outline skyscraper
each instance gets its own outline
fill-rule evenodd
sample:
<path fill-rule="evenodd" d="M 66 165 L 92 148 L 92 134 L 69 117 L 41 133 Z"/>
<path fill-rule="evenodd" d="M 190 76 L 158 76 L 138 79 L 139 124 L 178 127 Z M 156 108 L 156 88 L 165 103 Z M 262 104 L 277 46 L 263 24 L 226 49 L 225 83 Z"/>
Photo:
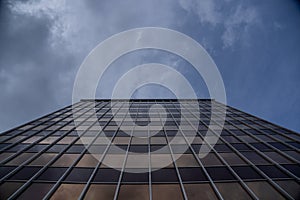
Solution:
<path fill-rule="evenodd" d="M 148 99 L 130 100 L 128 104 L 126 100 L 84 100 L 8 131 L 0 135 L 0 199 L 43 199 L 173 199 L 300 199 L 300 187 L 299 183 L 300 169 L 299 134 L 223 104 L 207 99 L 196 100 Z M 218 110 L 212 116 L 212 104 L 218 109 L 222 110 L 226 109 L 226 117 L 224 125 L 218 120 Z M 155 103 L 163 106 L 150 109 Z M 200 115 L 195 114 L 195 109 L 199 109 Z M 220 130 L 220 137 L 215 130 Z M 218 140 L 210 139 L 218 136 Z M 196 128 L 192 122 L 197 122 Z M 201 147 L 207 147 L 201 152 Z M 162 110 L 167 113 L 164 117 Z M 135 124 L 130 123 L 131 118 Z"/>

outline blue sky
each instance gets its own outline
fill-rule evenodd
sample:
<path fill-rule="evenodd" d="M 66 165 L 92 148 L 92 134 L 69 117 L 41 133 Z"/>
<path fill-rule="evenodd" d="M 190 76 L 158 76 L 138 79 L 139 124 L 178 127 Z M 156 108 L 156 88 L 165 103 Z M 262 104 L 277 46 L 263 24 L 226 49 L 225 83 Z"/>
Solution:
<path fill-rule="evenodd" d="M 207 0 L 198 1 L 192 0 L 116 1 L 112 0 L 104 1 L 55 0 L 51 1 L 43 0 L 14 1 L 5 0 L 0 3 L 0 116 L 0 132 L 70 104 L 75 76 L 80 65 L 89 52 L 100 42 L 112 35 L 133 28 L 151 26 L 170 28 L 181 32 L 191 37 L 203 45 L 214 60 L 223 78 L 226 90 L 228 104 L 232 106 L 293 130 L 300 131 L 300 108 L 298 104 L 300 100 L 300 31 L 300 4 L 296 0 Z M 200 98 L 207 97 L 207 90 L 200 76 L 183 60 L 173 55 L 158 51 L 143 51 L 132 53 L 120 58 L 113 64 L 98 87 L 98 97 L 107 97 L 111 91 L 113 84 L 125 71 L 136 65 L 154 61 L 172 66 L 186 76 Z M 135 97 L 171 97 L 171 93 L 158 86 L 148 86 L 138 90 Z"/>

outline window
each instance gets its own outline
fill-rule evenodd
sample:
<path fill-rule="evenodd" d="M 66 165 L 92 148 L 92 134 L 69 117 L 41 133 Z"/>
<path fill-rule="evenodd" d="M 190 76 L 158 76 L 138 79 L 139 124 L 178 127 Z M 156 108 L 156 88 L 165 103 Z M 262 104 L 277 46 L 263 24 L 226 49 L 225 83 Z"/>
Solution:
<path fill-rule="evenodd" d="M 263 177 L 256 172 L 252 167 L 248 166 L 238 166 L 236 167 L 232 167 L 234 171 L 238 174 L 241 179 L 246 179 L 244 180 L 253 179 L 260 179 Z"/>
<path fill-rule="evenodd" d="M 67 136 L 57 142 L 59 144 L 69 144 L 73 142 L 73 141 L 77 139 L 77 137 L 73 137 Z"/>
<path fill-rule="evenodd" d="M 258 165 L 259 164 L 268 164 L 271 163 L 262 157 L 262 156 L 255 152 L 241 152 L 246 158 L 254 164 Z"/>
<path fill-rule="evenodd" d="M 169 154 L 151 154 L 151 167 L 154 168 L 159 168 L 166 167 L 171 168 L 169 167 L 174 167 L 171 155 Z"/>
<path fill-rule="evenodd" d="M 137 173 L 123 172 L 123 175 L 122 182 L 132 183 L 133 182 L 139 182 L 148 183 L 149 175 L 149 173 L 147 173 L 143 172 L 145 173 L 140 172 L 142 173 Z"/>
<path fill-rule="evenodd" d="M 271 178 L 286 178 L 290 177 L 278 168 L 277 167 L 272 165 L 267 165 L 269 166 L 258 166 L 259 168 L 260 169 L 268 176 Z"/>
<path fill-rule="evenodd" d="M 123 166 L 123 164 L 125 156 L 124 154 L 106 154 L 106 155 L 100 167 L 103 168 L 111 167 L 114 168 L 122 168 Z"/>
<path fill-rule="evenodd" d="M 11 177 L 8 179 L 13 180 L 27 180 L 29 179 L 41 169 L 40 167 L 25 167 L 23 168 Z"/>
<path fill-rule="evenodd" d="M 216 155 L 215 153 L 208 153 L 205 157 L 200 159 L 204 166 L 216 166 L 223 165 L 219 159 Z"/>
<path fill-rule="evenodd" d="M 156 171 L 152 171 L 152 182 L 178 182 L 178 178 L 176 172 L 174 168 L 163 168 L 161 169 L 160 169 Z"/>
<path fill-rule="evenodd" d="M 296 181 L 290 180 L 285 180 L 283 181 L 276 181 L 277 184 L 287 192 L 295 199 L 300 199 L 300 186 Z"/>
<path fill-rule="evenodd" d="M 255 194 L 259 199 L 265 199 L 280 200 L 284 200 L 285 198 L 276 190 L 267 182 L 263 181 L 257 181 L 255 182 L 248 182 L 246 183 L 248 186 Z"/>
<path fill-rule="evenodd" d="M 212 179 L 216 181 L 221 180 L 234 180 L 236 179 L 226 167 L 210 167 L 206 168 L 206 169 Z"/>
<path fill-rule="evenodd" d="M 232 152 L 232 150 L 225 144 L 216 144 L 213 148 L 218 152 Z"/>
<path fill-rule="evenodd" d="M 261 151 L 267 151 L 272 149 L 266 145 L 262 143 L 251 143 L 251 145 Z"/>
<path fill-rule="evenodd" d="M 52 159 L 56 156 L 58 155 L 54 153 L 44 153 L 42 154 L 37 158 L 30 163 L 29 165 L 43 166 L 45 165 Z"/>
<path fill-rule="evenodd" d="M 234 183 L 236 182 L 231 183 L 225 182 L 227 183 L 216 183 L 216 185 L 223 198 L 226 200 L 237 199 L 241 199 L 245 200 L 249 199 L 250 200 L 252 199 L 246 191 L 239 183 Z"/>
<path fill-rule="evenodd" d="M 223 157 L 224 160 L 230 165 L 244 165 L 246 164 L 244 160 L 240 159 L 242 158 L 240 157 L 235 153 L 219 153 L 221 157 Z"/>
<path fill-rule="evenodd" d="M 126 161 L 126 168 L 147 168 L 149 167 L 149 163 L 150 159 L 149 155 L 147 155 L 133 154 L 129 153 L 129 154 Z"/>
<path fill-rule="evenodd" d="M 199 165 L 197 161 L 193 155 L 191 154 L 174 154 L 175 159 L 176 161 L 177 166 L 180 167 L 198 167 Z M 176 158 L 177 158 L 179 159 L 176 160 Z"/>
<path fill-rule="evenodd" d="M 33 153 L 23 153 L 19 155 L 15 158 L 7 163 L 5 164 L 8 165 L 20 165 L 24 162 L 30 158 L 35 154 Z"/>
<path fill-rule="evenodd" d="M 130 137 L 115 137 L 113 141 L 114 144 L 120 144 L 127 145 L 129 143 Z"/>
<path fill-rule="evenodd" d="M 266 155 L 273 160 L 278 163 L 283 164 L 288 164 L 292 163 L 290 160 L 276 152 L 264 152 L 265 156 Z"/>
<path fill-rule="evenodd" d="M 95 184 L 91 184 L 88 190 L 86 196 L 85 194 L 85 199 L 113 199 L 115 194 L 116 186 L 117 185 L 113 185 Z"/>
<path fill-rule="evenodd" d="M 69 153 L 80 153 L 84 151 L 85 150 L 85 146 L 81 145 L 74 145 L 70 147 L 67 151 Z"/>
<path fill-rule="evenodd" d="M 78 199 L 84 187 L 84 184 L 61 184 L 57 190 L 55 192 L 51 198 L 51 199 L 55 200 L 72 199 Z"/>
<path fill-rule="evenodd" d="M 236 149 L 240 151 L 248 150 L 252 150 L 245 144 L 240 143 L 236 143 L 231 145 Z"/>
<path fill-rule="evenodd" d="M 99 162 L 102 155 L 96 154 L 90 155 L 92 154 L 85 154 L 81 159 L 76 166 L 77 167 L 95 167 L 98 163 Z"/>
<path fill-rule="evenodd" d="M 53 184 L 43 183 L 34 183 L 28 187 L 18 198 L 21 199 L 32 199 L 34 196 L 34 199 L 42 199 L 48 192 L 51 188 L 52 188 Z"/>
<path fill-rule="evenodd" d="M 65 181 L 69 182 L 67 181 L 76 182 L 87 182 L 90 177 L 90 176 L 93 171 L 93 169 L 89 168 L 73 168 L 72 170 L 65 180 Z"/>
<path fill-rule="evenodd" d="M 51 137 L 47 137 L 38 143 L 42 144 L 51 144 L 52 143 L 60 137 L 56 136 L 49 136 Z"/>
<path fill-rule="evenodd" d="M 48 168 L 36 179 L 40 180 L 51 181 L 55 181 L 59 180 L 60 177 L 64 174 L 67 169 L 68 168 Z"/>
<path fill-rule="evenodd" d="M 121 185 L 120 190 L 118 195 L 118 199 L 121 200 L 128 200 L 126 199 L 135 200 L 148 200 L 149 198 L 149 186 L 147 185 Z"/>
<path fill-rule="evenodd" d="M 58 153 L 65 149 L 67 146 L 68 145 L 53 145 L 49 150 L 48 148 L 47 152 L 52 153 Z"/>
<path fill-rule="evenodd" d="M 184 184 L 185 191 L 189 200 L 200 200 L 198 199 L 205 200 L 216 200 L 218 199 L 215 193 L 210 185 L 205 183 L 201 183 L 203 184 Z"/>
<path fill-rule="evenodd" d="M 278 142 L 270 142 L 272 143 L 268 143 L 270 144 L 276 148 L 280 150 L 291 150 L 291 148 L 282 143 Z"/>
<path fill-rule="evenodd" d="M 152 194 L 153 200 L 158 200 L 162 199 L 167 200 L 183 200 L 183 197 L 180 186 L 179 184 L 153 184 L 152 187 Z"/>
<path fill-rule="evenodd" d="M 120 173 L 120 171 L 114 169 L 108 168 L 110 169 L 102 168 L 97 171 L 93 181 L 96 182 L 111 182 L 115 183 L 118 182 Z"/>
<path fill-rule="evenodd" d="M 0 185 L 0 199 L 7 199 L 19 188 L 23 185 L 23 183 L 11 182 L 4 182 L 4 183 Z M 1 169 L 0 172 L 2 169 L 1 167 Z"/>
<path fill-rule="evenodd" d="M 285 168 L 296 176 L 299 177 L 300 177 L 300 166 L 298 165 L 283 165 L 284 167 Z"/>
<path fill-rule="evenodd" d="M 79 154 L 64 154 L 51 166 L 60 167 L 68 167 L 74 163 L 76 159 L 81 155 Z"/>
<path fill-rule="evenodd" d="M 165 137 L 151 137 L 151 144 L 159 144 L 163 145 L 167 144 L 166 141 Z"/>
<path fill-rule="evenodd" d="M 179 168 L 179 171 L 182 181 L 207 181 L 207 179 L 205 175 L 204 174 L 203 170 L 200 168 Z"/>

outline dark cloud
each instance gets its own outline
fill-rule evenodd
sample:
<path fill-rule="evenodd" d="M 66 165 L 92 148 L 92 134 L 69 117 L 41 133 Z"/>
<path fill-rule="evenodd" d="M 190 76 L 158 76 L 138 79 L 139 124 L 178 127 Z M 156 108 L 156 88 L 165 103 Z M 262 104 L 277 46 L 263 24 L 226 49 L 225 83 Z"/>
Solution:
<path fill-rule="evenodd" d="M 0 131 L 5 130 L 71 103 L 72 87 L 77 70 L 84 58 L 97 44 L 113 34 L 132 28 L 148 26 L 158 26 L 170 28 L 180 31 L 194 38 L 206 48 L 215 61 L 224 79 L 229 104 L 236 107 L 292 129 L 299 131 L 299 118 L 300 110 L 298 104 L 300 96 L 299 90 L 300 60 L 298 55 L 300 51 L 300 13 L 299 4 L 294 1 L 271 0 L 267 1 L 252 0 L 246 1 L 229 0 L 225 1 L 218 0 L 200 1 L 189 0 L 175 1 L 171 0 L 167 1 L 79 1 L 75 0 L 65 1 L 59 0 L 49 1 L 43 0 L 39 1 L 29 0 L 27 1 L 2 1 L 0 8 L 0 106 Z M 198 89 L 199 97 L 205 97 L 206 92 L 201 92 L 203 85 L 199 79 L 188 66 L 170 56 L 162 58 L 151 56 L 167 64 L 174 65 L 177 61 L 181 64 L 177 68 L 188 77 L 194 87 Z M 164 91 L 146 87 L 141 90 L 136 96 L 156 96 L 171 95 Z M 140 64 L 150 60 L 147 56 L 136 54 L 136 58 L 130 58 L 124 59 L 131 64 Z M 109 76 L 117 76 L 117 70 L 112 70 Z M 107 90 L 102 92 L 107 95 Z"/>

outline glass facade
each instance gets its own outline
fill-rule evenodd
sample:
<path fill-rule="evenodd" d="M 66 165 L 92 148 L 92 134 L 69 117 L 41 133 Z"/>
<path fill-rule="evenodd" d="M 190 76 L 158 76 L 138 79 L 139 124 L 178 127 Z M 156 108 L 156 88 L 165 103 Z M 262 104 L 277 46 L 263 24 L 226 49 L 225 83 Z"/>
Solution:
<path fill-rule="evenodd" d="M 125 100 L 84 100 L 1 134 L 0 139 L 0 199 L 134 199 L 140 200 L 145 199 L 247 199 L 300 199 L 300 186 L 299 182 L 300 172 L 300 134 L 286 129 L 233 108 L 211 100 L 184 100 L 180 101 L 169 99 L 129 100 L 129 112 L 127 112 Z M 210 120 L 212 103 L 221 110 L 226 108 L 226 119 L 219 139 L 215 145 L 211 144 L 210 140 L 204 138 L 207 132 L 215 133 L 207 126 L 222 127 L 217 116 Z M 199 149 L 204 145 L 212 149 L 205 157 L 199 156 Z M 150 123 L 149 108 L 156 104 L 162 105 L 151 110 L 158 113 L 151 115 L 151 126 L 146 126 Z M 167 121 L 162 120 L 160 108 L 167 111 Z M 74 116 L 84 123 L 75 129 Z M 90 144 L 85 140 L 81 140 L 80 136 L 91 137 Z M 114 116 L 112 106 L 118 108 L 118 115 Z M 191 121 L 199 121 L 199 127 L 192 126 Z M 134 119 L 136 126 L 129 124 L 128 118 Z M 167 166 L 160 168 L 162 160 L 168 162 Z M 200 111 L 200 117 L 194 113 L 197 106 Z M 113 150 L 112 145 L 119 147 L 120 151 Z M 192 135 L 193 130 L 197 135 Z M 148 129 L 138 128 L 142 126 Z M 127 130 L 128 134 L 121 130 Z M 97 115 L 93 115 L 94 110 Z M 171 143 L 173 139 L 177 141 Z M 109 139 L 108 143 L 105 138 Z"/>

